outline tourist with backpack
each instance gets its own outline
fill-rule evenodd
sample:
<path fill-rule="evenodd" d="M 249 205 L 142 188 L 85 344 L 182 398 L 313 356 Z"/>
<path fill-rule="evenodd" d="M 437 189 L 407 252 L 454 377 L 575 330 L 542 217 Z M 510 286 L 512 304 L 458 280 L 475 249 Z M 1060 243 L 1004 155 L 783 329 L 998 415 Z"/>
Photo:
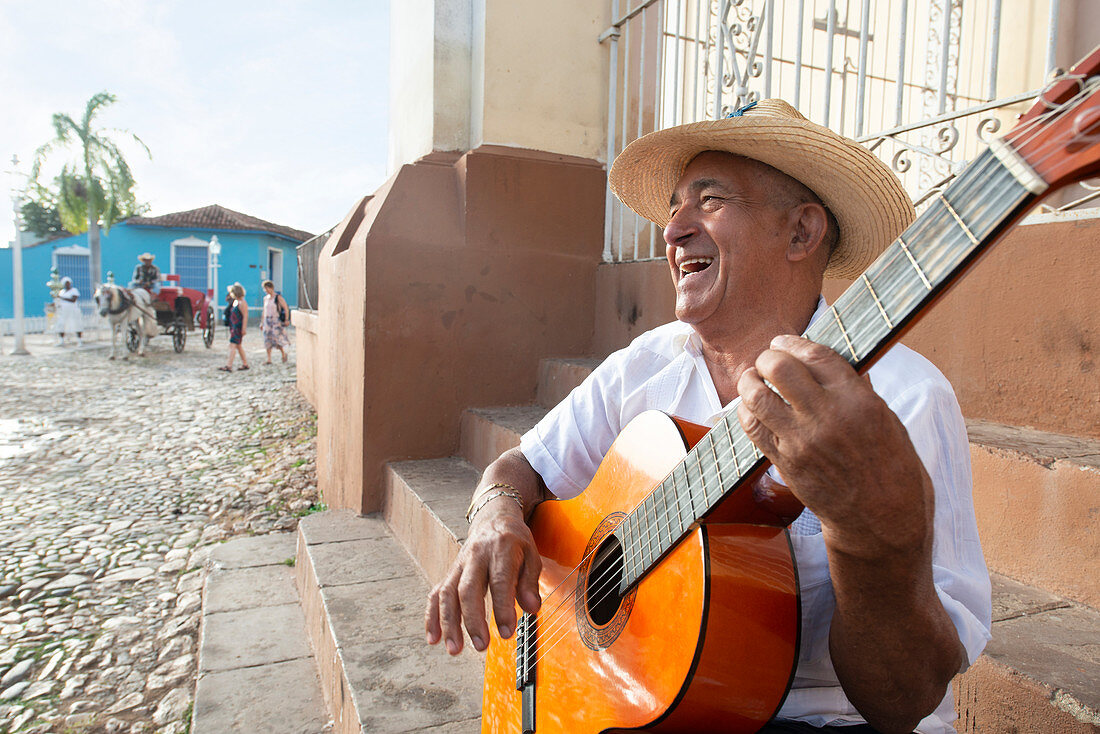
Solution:
<path fill-rule="evenodd" d="M 261 330 L 264 336 L 264 346 L 267 353 L 267 360 L 264 364 L 271 364 L 272 350 L 276 348 L 281 352 L 284 364 L 288 359 L 286 349 L 289 345 L 289 340 L 286 334 L 286 327 L 289 322 L 289 308 L 281 293 L 276 291 L 273 281 L 265 280 L 262 284 L 265 294 L 263 301 L 261 321 Z"/>

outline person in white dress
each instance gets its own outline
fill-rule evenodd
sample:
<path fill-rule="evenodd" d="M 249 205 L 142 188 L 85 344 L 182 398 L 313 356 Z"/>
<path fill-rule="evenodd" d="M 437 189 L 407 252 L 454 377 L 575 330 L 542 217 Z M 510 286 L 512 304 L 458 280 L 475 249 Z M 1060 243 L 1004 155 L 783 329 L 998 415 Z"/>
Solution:
<path fill-rule="evenodd" d="M 80 295 L 79 290 L 74 287 L 72 279 L 65 276 L 62 280 L 62 289 L 57 296 L 58 332 L 57 346 L 64 346 L 66 334 L 75 334 L 78 346 L 82 346 L 82 315 L 78 302 Z"/>

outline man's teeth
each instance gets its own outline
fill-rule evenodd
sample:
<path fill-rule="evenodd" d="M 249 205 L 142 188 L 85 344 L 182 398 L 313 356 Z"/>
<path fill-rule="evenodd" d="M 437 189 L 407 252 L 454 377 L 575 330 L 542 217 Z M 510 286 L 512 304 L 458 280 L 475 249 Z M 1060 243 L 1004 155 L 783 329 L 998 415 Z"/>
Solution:
<path fill-rule="evenodd" d="M 693 257 L 687 258 L 680 262 L 679 267 L 681 273 L 688 274 L 700 271 L 706 268 L 712 263 L 714 258 L 710 257 Z"/>

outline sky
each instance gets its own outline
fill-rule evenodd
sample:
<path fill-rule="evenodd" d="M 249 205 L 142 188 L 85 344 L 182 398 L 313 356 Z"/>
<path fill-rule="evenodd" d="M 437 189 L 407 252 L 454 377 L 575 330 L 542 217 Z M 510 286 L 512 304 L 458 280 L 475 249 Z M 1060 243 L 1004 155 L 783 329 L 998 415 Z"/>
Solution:
<path fill-rule="evenodd" d="M 0 0 L 0 171 L 10 172 L 13 153 L 27 174 L 36 149 L 53 137 L 52 114 L 63 111 L 78 120 L 90 96 L 106 90 L 119 100 L 100 114 L 99 125 L 133 132 L 150 148 L 152 159 L 125 133 L 115 134 L 135 174 L 137 199 L 150 205 L 151 216 L 218 204 L 265 220 L 318 234 L 338 223 L 360 196 L 373 192 L 386 178 L 389 0 L 37 0 Z M 14 176 L 4 175 L 5 202 L 0 207 L 0 244 L 15 237 L 11 198 Z"/>

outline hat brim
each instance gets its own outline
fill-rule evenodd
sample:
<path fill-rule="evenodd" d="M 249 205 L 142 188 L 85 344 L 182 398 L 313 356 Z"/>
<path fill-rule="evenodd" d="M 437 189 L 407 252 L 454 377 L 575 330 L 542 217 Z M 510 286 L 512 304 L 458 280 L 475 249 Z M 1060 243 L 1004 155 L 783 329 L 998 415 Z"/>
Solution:
<path fill-rule="evenodd" d="M 700 152 L 721 151 L 751 158 L 774 167 L 810 188 L 833 214 L 839 226 L 839 239 L 824 275 L 835 278 L 855 278 L 914 220 L 914 206 L 897 177 L 871 151 L 827 129 L 803 119 L 789 119 L 766 115 L 745 116 L 693 123 L 651 133 L 630 143 L 615 160 L 608 178 L 612 190 L 626 206 L 662 227 L 668 224 L 670 197 L 685 168 Z"/>

